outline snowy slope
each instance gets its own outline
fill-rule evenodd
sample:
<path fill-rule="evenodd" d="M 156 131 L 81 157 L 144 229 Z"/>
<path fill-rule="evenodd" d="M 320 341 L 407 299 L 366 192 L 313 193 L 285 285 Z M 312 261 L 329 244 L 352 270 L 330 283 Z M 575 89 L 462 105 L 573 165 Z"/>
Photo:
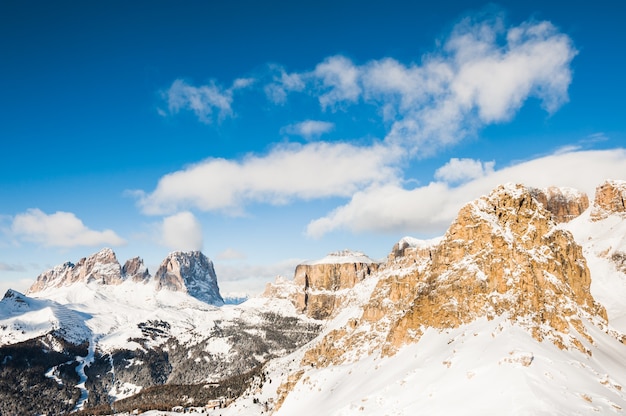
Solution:
<path fill-rule="evenodd" d="M 562 226 L 572 232 L 577 243 L 581 245 L 592 277 L 591 291 L 594 298 L 606 307 L 610 325 L 626 333 L 626 268 L 622 263 L 626 255 L 626 219 L 623 215 L 615 213 L 597 221 L 592 221 L 591 216 L 593 208 L 591 207 L 581 215 L 581 216 Z"/>
<path fill-rule="evenodd" d="M 549 342 L 538 343 L 527 332 L 500 319 L 489 321 L 481 319 L 456 329 L 440 332 L 430 327 L 419 342 L 405 347 L 394 356 L 384 358 L 374 355 L 352 364 L 335 366 L 309 371 L 287 398 L 277 415 L 413 415 L 417 414 L 438 415 L 562 415 L 619 413 L 626 405 L 626 393 L 622 389 L 626 382 L 626 350 L 622 344 L 598 330 L 590 328 L 599 345 L 591 346 L 593 356 L 589 356 L 576 350 L 561 350 Z"/>
<path fill-rule="evenodd" d="M 80 344 L 90 339 L 92 333 L 85 323 L 87 316 L 64 305 L 49 299 L 34 299 L 9 289 L 0 303 L 0 346 L 9 344 L 13 344 L 54 332 L 71 342 L 75 344 Z"/>
<path fill-rule="evenodd" d="M 304 265 L 311 265 L 334 264 L 357 263 L 361 263 L 366 264 L 377 263 L 372 259 L 368 257 L 368 256 L 361 252 L 349 250 L 341 250 L 334 252 L 330 253 L 322 259 L 315 260 L 302 263 Z"/>

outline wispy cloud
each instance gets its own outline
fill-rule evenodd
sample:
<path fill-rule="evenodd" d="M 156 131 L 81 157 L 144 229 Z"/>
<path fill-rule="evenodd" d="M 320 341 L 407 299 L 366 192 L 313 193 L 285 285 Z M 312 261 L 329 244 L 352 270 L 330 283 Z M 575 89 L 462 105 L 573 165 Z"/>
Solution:
<path fill-rule="evenodd" d="M 596 187 L 608 178 L 626 178 L 626 148 L 601 151 L 583 151 L 555 154 L 524 162 L 498 170 L 486 170 L 478 177 L 457 187 L 450 187 L 446 182 L 433 182 L 425 186 L 409 189 L 395 185 L 373 186 L 356 193 L 347 204 L 337 208 L 324 217 L 311 221 L 307 228 L 307 235 L 317 238 L 335 230 L 346 229 L 355 232 L 375 231 L 380 232 L 402 231 L 426 234 L 441 234 L 454 218 L 462 205 L 487 193 L 499 184 L 513 182 L 535 187 L 562 186 L 575 188 L 587 193 L 592 199 Z"/>
<path fill-rule="evenodd" d="M 238 90 L 248 87 L 254 83 L 254 79 L 248 78 L 240 78 L 235 80 L 230 88 L 224 88 L 213 82 L 206 85 L 196 86 L 190 85 L 186 81 L 179 79 L 175 80 L 169 88 L 161 94 L 167 103 L 168 113 L 162 109 L 158 109 L 159 115 L 175 114 L 183 110 L 188 110 L 193 112 L 201 122 L 208 123 L 212 123 L 216 117 L 219 120 L 224 118 L 233 114 L 232 106 L 233 98 L 233 93 Z"/>
<path fill-rule="evenodd" d="M 568 36 L 561 33 L 549 22 L 527 22 L 508 29 L 501 17 L 479 22 L 468 18 L 459 23 L 437 49 L 423 56 L 419 63 L 404 64 L 390 57 L 358 64 L 343 55 L 330 56 L 307 71 L 289 73 L 281 66 L 271 66 L 268 80 L 262 77 L 258 80 L 271 102 L 282 104 L 294 93 L 307 94 L 317 99 L 322 110 L 329 112 L 354 106 L 370 105 L 378 110 L 381 124 L 387 129 L 383 140 L 372 145 L 321 142 L 278 146 L 265 155 L 249 155 L 239 160 L 209 159 L 162 177 L 153 191 L 141 194 L 140 206 L 146 214 L 168 214 L 185 208 L 241 214 L 249 203 L 283 204 L 298 199 L 343 197 L 366 201 L 360 209 L 350 203 L 310 227 L 310 234 L 321 234 L 335 228 L 335 224 L 352 223 L 348 218 L 374 216 L 364 212 L 370 205 L 374 211 L 383 200 L 369 202 L 370 197 L 381 194 L 392 199 L 412 197 L 419 191 L 403 189 L 401 168 L 411 159 L 429 156 L 474 134 L 484 125 L 509 121 L 529 97 L 536 97 L 550 114 L 568 100 L 568 89 L 572 77 L 570 65 L 577 52 Z M 193 88 L 180 80 L 173 84 L 169 107 L 171 112 L 189 108 L 202 120 L 211 120 L 214 112 L 227 115 L 232 112 L 233 88 L 225 89 L 213 84 Z M 436 178 L 448 184 L 457 184 L 492 176 L 493 164 L 457 159 L 440 168 Z M 332 125 L 311 120 L 284 128 L 298 134 L 311 136 L 327 131 Z M 404 224 L 392 220 L 393 227 Z M 392 211 L 403 211 L 396 204 Z M 359 210 L 357 215 L 349 210 Z"/>
<path fill-rule="evenodd" d="M 203 244 L 202 226 L 195 216 L 190 212 L 185 211 L 164 218 L 162 224 L 162 244 L 167 247 L 173 250 L 191 251 L 194 250 L 202 250 Z"/>
<path fill-rule="evenodd" d="M 334 123 L 324 121 L 314 120 L 306 120 L 301 122 L 293 124 L 288 125 L 282 128 L 281 131 L 282 134 L 296 135 L 304 137 L 306 139 L 310 139 L 318 137 L 323 134 L 331 131 L 334 127 Z"/>
<path fill-rule="evenodd" d="M 125 240 L 120 237 L 112 230 L 94 231 L 85 226 L 81 220 L 72 213 L 59 211 L 53 214 L 47 214 L 38 209 L 30 209 L 25 212 L 16 215 L 13 219 L 10 232 L 20 241 L 30 242 L 49 247 L 62 247 L 95 246 L 108 245 L 117 246 L 125 244 Z"/>
<path fill-rule="evenodd" d="M 283 104 L 287 101 L 287 97 L 290 92 L 299 91 L 303 91 L 305 87 L 305 83 L 300 74 L 294 73 L 288 74 L 284 68 L 275 65 L 271 65 L 270 70 L 273 74 L 271 77 L 271 81 L 265 85 L 264 90 L 269 100 L 276 104 Z"/>

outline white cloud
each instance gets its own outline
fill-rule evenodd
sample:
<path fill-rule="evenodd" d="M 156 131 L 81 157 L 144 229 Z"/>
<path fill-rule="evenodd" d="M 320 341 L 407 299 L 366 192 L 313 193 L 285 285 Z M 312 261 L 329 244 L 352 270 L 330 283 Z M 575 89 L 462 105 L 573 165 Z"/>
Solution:
<path fill-rule="evenodd" d="M 202 226 L 195 216 L 190 212 L 184 211 L 163 219 L 162 228 L 162 244 L 174 250 L 189 251 L 198 250 L 202 250 L 203 242 Z"/>
<path fill-rule="evenodd" d="M 495 162 L 482 162 L 479 160 L 464 158 L 453 158 L 447 163 L 435 171 L 435 179 L 451 184 L 457 183 L 461 183 L 476 179 L 491 174 L 494 170 Z"/>
<path fill-rule="evenodd" d="M 626 178 L 626 149 L 613 149 L 613 150 L 560 153 L 523 162 L 498 170 L 488 171 L 483 175 L 460 186 L 452 188 L 441 182 L 433 182 L 426 186 L 413 189 L 405 189 L 395 185 L 375 186 L 356 193 L 348 203 L 332 211 L 326 216 L 310 222 L 307 228 L 307 235 L 318 238 L 337 229 L 347 229 L 355 232 L 372 231 L 380 232 L 401 230 L 411 232 L 433 234 L 442 234 L 457 215 L 459 209 L 466 203 L 488 193 L 498 185 L 509 182 L 521 183 L 533 187 L 564 186 L 581 190 L 593 198 L 595 188 L 607 179 Z"/>
<path fill-rule="evenodd" d="M 306 234 L 311 237 L 318 238 L 337 229 L 347 229 L 353 232 L 362 232 L 366 231 L 383 232 L 413 230 L 419 227 L 420 231 L 429 232 L 441 229 L 446 223 L 448 219 L 441 208 L 446 204 L 449 190 L 444 183 L 432 183 L 427 186 L 411 190 L 407 190 L 397 185 L 374 186 L 354 194 L 348 204 L 337 208 L 326 216 L 312 221 L 307 225 Z"/>
<path fill-rule="evenodd" d="M 81 220 L 72 213 L 59 211 L 53 214 L 47 214 L 38 209 L 30 209 L 25 212 L 15 215 L 11 227 L 11 233 L 21 241 L 31 242 L 50 247 L 100 246 L 107 245 L 117 246 L 125 244 L 124 240 L 111 230 L 95 231 L 86 227 Z"/>
<path fill-rule="evenodd" d="M 318 64 L 312 74 L 315 79 L 321 81 L 323 93 L 319 97 L 319 101 L 322 108 L 333 107 L 337 102 L 344 101 L 356 102 L 362 92 L 359 83 L 359 69 L 348 59 L 342 56 L 333 56 Z"/>
<path fill-rule="evenodd" d="M 232 215 L 240 214 L 245 203 L 260 202 L 275 204 L 283 204 L 295 199 L 309 199 L 338 196 L 347 197 L 356 191 L 371 184 L 393 180 L 396 176 L 396 170 L 389 163 L 398 157 L 392 149 L 378 145 L 366 147 L 360 147 L 345 143 L 314 142 L 303 145 L 278 146 L 265 156 L 250 155 L 241 161 L 218 159 L 209 159 L 161 178 L 155 190 L 141 198 L 140 205 L 146 214 L 161 214 L 174 212 L 182 208 L 192 207 L 205 211 L 221 210 Z"/>
<path fill-rule="evenodd" d="M 507 30 L 501 18 L 478 23 L 467 19 L 457 25 L 441 49 L 424 56 L 420 64 L 405 65 L 391 58 L 370 61 L 363 65 L 356 65 L 347 57 L 333 56 L 318 64 L 313 71 L 300 74 L 300 79 L 307 83 L 309 93 L 317 94 L 322 109 L 342 104 L 352 104 L 362 101 L 377 106 L 383 119 L 392 122 L 386 141 L 404 146 L 413 154 L 419 151 L 423 155 L 428 155 L 440 147 L 456 143 L 485 125 L 509 120 L 530 96 L 538 98 L 546 110 L 552 113 L 568 100 L 567 91 L 572 79 L 570 63 L 577 53 L 569 37 L 561 33 L 549 22 L 525 23 Z"/>
<path fill-rule="evenodd" d="M 298 135 L 308 139 L 314 138 L 319 136 L 330 131 L 334 128 L 334 123 L 316 120 L 306 120 L 304 121 L 286 126 L 281 129 L 281 133 L 293 135 Z"/>

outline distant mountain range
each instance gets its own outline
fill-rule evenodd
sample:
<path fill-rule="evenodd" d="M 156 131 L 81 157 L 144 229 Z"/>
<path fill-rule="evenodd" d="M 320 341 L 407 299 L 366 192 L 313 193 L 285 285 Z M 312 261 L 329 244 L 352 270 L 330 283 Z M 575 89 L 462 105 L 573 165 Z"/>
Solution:
<path fill-rule="evenodd" d="M 121 266 L 112 250 L 104 249 L 75 263 L 67 262 L 39 275 L 25 295 L 9 289 L 0 304 L 0 414 L 60 414 L 76 411 L 86 414 L 110 414 L 121 411 L 171 410 L 176 406 L 202 408 L 218 406 L 220 415 L 276 415 L 487 414 L 610 414 L 624 412 L 626 400 L 626 181 L 612 180 L 598 186 L 593 199 L 571 188 L 535 189 L 509 183 L 464 206 L 444 236 L 426 241 L 407 237 L 395 244 L 385 262 L 376 262 L 362 253 L 345 250 L 297 266 L 293 279 L 280 278 L 268 285 L 264 294 L 238 305 L 224 305 L 212 262 L 200 252 L 171 252 L 152 277 L 138 256 Z"/>

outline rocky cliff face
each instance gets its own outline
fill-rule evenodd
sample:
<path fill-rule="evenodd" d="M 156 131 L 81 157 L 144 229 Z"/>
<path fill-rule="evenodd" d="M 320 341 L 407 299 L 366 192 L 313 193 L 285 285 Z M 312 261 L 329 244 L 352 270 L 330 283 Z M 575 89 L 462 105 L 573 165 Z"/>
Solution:
<path fill-rule="evenodd" d="M 190 295 L 205 302 L 215 305 L 223 305 L 224 301 L 220 294 L 216 275 L 213 264 L 205 255 L 198 251 L 186 252 L 177 251 L 169 254 L 167 258 L 162 262 L 155 274 L 156 285 L 158 290 L 164 289 L 176 291 L 185 291 Z"/>
<path fill-rule="evenodd" d="M 422 325 L 438 328 L 456 327 L 482 316 L 491 318 L 505 314 L 510 319 L 528 328 L 537 340 L 549 339 L 562 348 L 573 346 L 583 349 L 580 339 L 569 335 L 572 327 L 585 337 L 586 332 L 581 322 L 584 316 L 596 316 L 606 321 L 606 311 L 591 298 L 590 289 L 591 277 L 580 247 L 571 234 L 556 227 L 549 214 L 523 185 L 499 187 L 489 195 L 465 206 L 433 253 L 432 262 L 419 280 L 417 294 L 409 310 L 392 328 L 387 339 L 389 351 L 415 337 Z"/>
<path fill-rule="evenodd" d="M 594 203 L 591 215 L 592 220 L 600 220 L 605 218 L 612 214 L 626 215 L 626 181 L 616 180 L 611 180 L 604 183 L 596 188 Z"/>
<path fill-rule="evenodd" d="M 325 319 L 331 316 L 335 310 L 342 302 L 342 292 L 353 287 L 378 269 L 378 263 L 361 253 L 346 250 L 332 253 L 320 260 L 299 265 L 295 269 L 294 285 L 302 290 L 296 296 L 294 301 L 297 309 L 316 319 Z"/>
<path fill-rule="evenodd" d="M 542 204 L 544 208 L 552 214 L 552 218 L 555 222 L 560 223 L 568 222 L 582 214 L 589 206 L 589 200 L 587 194 L 571 188 L 547 187 L 542 189 L 536 188 L 529 188 L 530 192 L 535 199 Z"/>
<path fill-rule="evenodd" d="M 592 297 L 589 290 L 591 279 L 582 250 L 570 233 L 557 227 L 550 213 L 534 197 L 530 190 L 520 185 L 508 185 L 497 188 L 489 195 L 466 205 L 440 242 L 410 250 L 400 244 L 390 256 L 390 261 L 381 270 L 378 283 L 359 318 L 351 319 L 345 327 L 329 332 L 324 339 L 305 354 L 303 363 L 317 366 L 343 362 L 347 346 L 364 345 L 363 355 L 379 348 L 385 354 L 393 354 L 400 346 L 419 339 L 424 328 L 454 328 L 482 317 L 489 319 L 501 316 L 526 329 L 538 340 L 549 340 L 561 348 L 575 348 L 586 351 L 581 339 L 589 339 L 582 320 L 593 319 L 601 325 L 606 322 L 606 312 Z"/>
<path fill-rule="evenodd" d="M 104 284 L 120 284 L 123 280 L 121 267 L 113 251 L 109 248 L 106 248 L 88 257 L 82 258 L 75 264 L 68 262 L 47 271 L 38 276 L 35 282 L 29 289 L 27 293 L 35 293 L 50 287 L 60 287 L 70 285 L 76 282 L 83 282 L 88 283 L 93 281 Z"/>

